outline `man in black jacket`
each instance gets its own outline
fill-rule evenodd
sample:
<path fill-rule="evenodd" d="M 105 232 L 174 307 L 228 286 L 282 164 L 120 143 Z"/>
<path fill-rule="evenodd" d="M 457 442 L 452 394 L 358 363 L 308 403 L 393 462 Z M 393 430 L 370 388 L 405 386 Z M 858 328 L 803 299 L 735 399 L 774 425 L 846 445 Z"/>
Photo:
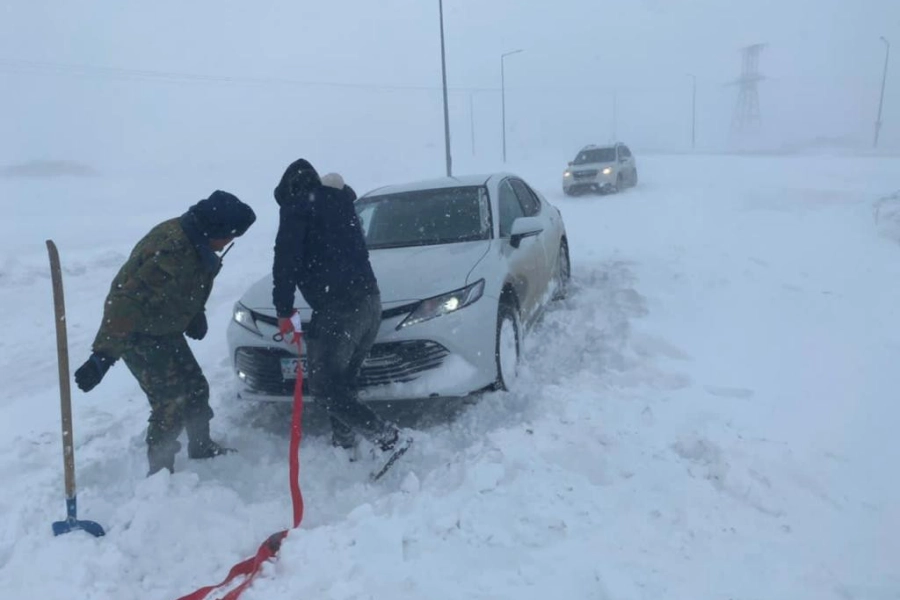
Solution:
<path fill-rule="evenodd" d="M 313 311 L 304 339 L 306 344 L 310 391 L 328 412 L 331 419 L 333 444 L 349 449 L 355 447 L 359 434 L 385 451 L 398 450 L 399 431 L 357 400 L 357 375 L 374 342 L 381 322 L 380 292 L 371 265 L 360 221 L 354 207 L 355 194 L 338 174 L 330 174 L 321 178 L 308 160 L 299 159 L 288 167 L 274 193 L 280 208 L 280 221 L 274 251 L 273 278 L 273 301 L 279 321 L 279 329 L 286 338 L 294 331 L 290 318 L 294 310 L 295 291 L 297 287 Z"/>

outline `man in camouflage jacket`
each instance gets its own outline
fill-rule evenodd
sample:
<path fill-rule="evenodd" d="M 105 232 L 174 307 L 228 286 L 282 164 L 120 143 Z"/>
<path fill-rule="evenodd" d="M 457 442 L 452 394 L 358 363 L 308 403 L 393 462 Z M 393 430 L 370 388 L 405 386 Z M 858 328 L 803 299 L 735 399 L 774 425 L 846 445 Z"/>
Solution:
<path fill-rule="evenodd" d="M 207 333 L 205 307 L 214 279 L 221 267 L 220 253 L 234 238 L 244 234 L 256 218 L 252 209 L 227 192 L 216 191 L 210 197 L 195 204 L 184 215 L 159 224 L 140 240 L 114 279 L 106 299 L 102 323 L 93 343 L 91 356 L 75 373 L 76 384 L 85 392 L 94 388 L 117 360 L 121 357 L 149 399 L 151 410 L 146 438 L 150 475 L 164 468 L 173 472 L 175 456 L 181 447 L 177 439 L 184 428 L 187 433 L 189 458 L 210 458 L 229 451 L 210 439 L 209 425 L 213 412 L 209 405 L 209 386 L 183 335 L 199 340 Z"/>

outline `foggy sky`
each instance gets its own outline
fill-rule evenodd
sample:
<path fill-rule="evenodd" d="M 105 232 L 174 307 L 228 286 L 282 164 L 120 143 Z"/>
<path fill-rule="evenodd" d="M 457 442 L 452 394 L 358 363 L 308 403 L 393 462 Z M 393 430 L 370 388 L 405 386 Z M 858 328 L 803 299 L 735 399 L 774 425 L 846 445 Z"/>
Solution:
<path fill-rule="evenodd" d="M 143 166 L 227 164 L 288 160 L 300 152 L 317 158 L 400 162 L 412 153 L 444 153 L 437 0 L 333 0 L 328 2 L 164 1 L 159 2 L 3 0 L 0 10 L 0 166 L 35 159 L 79 160 L 103 171 Z M 691 73 L 697 76 L 697 143 L 699 151 L 720 151 L 735 147 L 730 131 L 738 90 L 726 84 L 739 76 L 742 45 L 766 43 L 759 70 L 769 78 L 758 85 L 762 126 L 749 143 L 772 150 L 801 148 L 823 139 L 865 151 L 871 148 L 884 56 L 883 34 L 894 42 L 880 147 L 900 152 L 900 3 L 895 0 L 597 0 L 444 0 L 453 152 L 476 159 L 497 160 L 500 155 L 500 54 L 522 48 L 522 53 L 506 58 L 508 147 L 511 157 L 573 154 L 581 145 L 619 138 L 644 151 L 687 151 L 691 144 Z"/>

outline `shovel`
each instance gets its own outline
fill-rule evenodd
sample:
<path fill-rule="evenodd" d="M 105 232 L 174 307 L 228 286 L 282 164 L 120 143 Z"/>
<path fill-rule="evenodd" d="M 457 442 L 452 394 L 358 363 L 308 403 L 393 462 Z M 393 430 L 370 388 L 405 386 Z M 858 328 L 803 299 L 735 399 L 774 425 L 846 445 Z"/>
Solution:
<path fill-rule="evenodd" d="M 70 390 L 67 337 L 65 318 L 65 307 L 60 262 L 57 248 L 52 240 L 46 240 L 50 261 L 54 303 L 61 405 L 62 439 L 65 475 L 65 484 L 67 515 L 65 520 L 52 523 L 52 529 L 55 536 L 78 530 L 83 530 L 97 538 L 106 534 L 103 529 L 97 522 L 77 519 L 77 508 L 73 435 Z"/>

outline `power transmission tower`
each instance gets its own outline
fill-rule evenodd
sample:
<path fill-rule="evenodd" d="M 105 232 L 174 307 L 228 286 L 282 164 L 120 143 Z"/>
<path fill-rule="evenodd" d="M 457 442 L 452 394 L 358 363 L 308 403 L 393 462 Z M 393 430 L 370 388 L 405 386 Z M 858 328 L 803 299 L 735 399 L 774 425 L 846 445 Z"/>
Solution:
<path fill-rule="evenodd" d="M 741 77 L 732 83 L 739 86 L 739 93 L 731 127 L 733 132 L 743 132 L 757 128 L 761 121 L 758 90 L 758 83 L 766 78 L 759 73 L 759 55 L 766 44 L 756 44 L 742 48 L 742 70 Z"/>

